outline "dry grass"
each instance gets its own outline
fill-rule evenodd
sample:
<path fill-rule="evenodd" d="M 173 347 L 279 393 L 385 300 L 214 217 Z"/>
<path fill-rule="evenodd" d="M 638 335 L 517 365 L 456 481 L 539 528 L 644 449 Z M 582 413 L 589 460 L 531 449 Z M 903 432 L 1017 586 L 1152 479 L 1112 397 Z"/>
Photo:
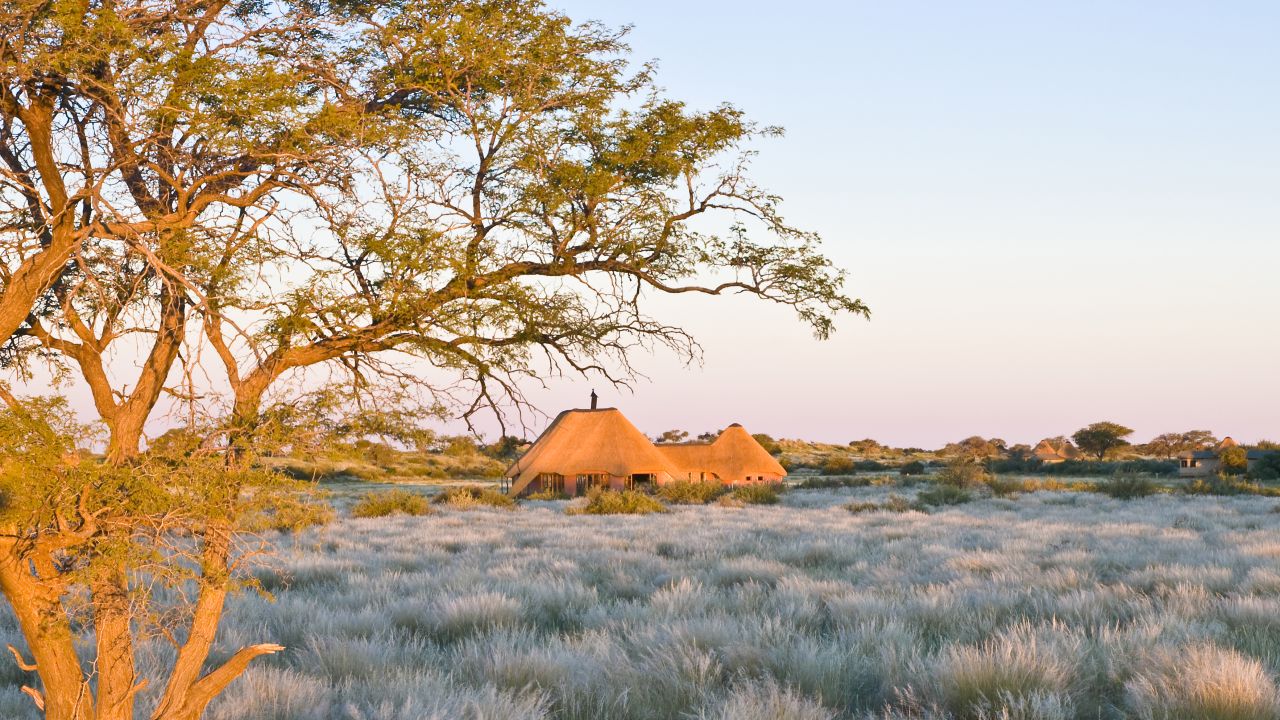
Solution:
<path fill-rule="evenodd" d="M 843 506 L 858 502 L 884 508 L 892 492 L 916 500 L 900 487 L 789 491 L 776 506 L 691 506 L 649 516 L 565 516 L 566 502 L 530 503 L 513 512 L 466 512 L 441 504 L 427 517 L 340 518 L 328 526 L 278 538 L 278 562 L 258 572 L 274 601 L 248 593 L 233 600 L 219 638 L 220 658 L 243 644 L 276 640 L 289 649 L 256 665 L 208 710 L 207 720 L 409 720 L 467 718 L 530 720 L 790 719 L 975 720 L 1249 720 L 1280 717 L 1275 685 L 1280 668 L 1280 516 L 1272 499 L 1251 496 L 1209 497 L 1169 493 L 1122 501 L 1094 493 L 1028 492 L 1014 500 L 976 496 L 969 504 L 931 507 L 930 513 L 850 512 Z M 39 717 L 17 688 L 33 678 L 7 662 L 0 665 L 0 718 L 23 720 Z M 170 652 L 159 639 L 140 646 L 141 675 L 154 677 Z M 0 610 L 0 642 L 21 645 L 11 614 Z M 138 716 L 147 716 L 157 692 L 147 688 L 139 697 Z"/>

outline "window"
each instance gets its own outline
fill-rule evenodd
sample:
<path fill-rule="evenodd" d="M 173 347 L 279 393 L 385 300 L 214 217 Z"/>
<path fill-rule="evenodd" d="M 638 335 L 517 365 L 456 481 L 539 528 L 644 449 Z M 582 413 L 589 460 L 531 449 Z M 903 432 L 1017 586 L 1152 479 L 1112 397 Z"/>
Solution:
<path fill-rule="evenodd" d="M 580 495 L 586 493 L 596 487 L 607 487 L 608 483 L 608 475 L 604 473 L 588 473 L 577 475 L 576 493 Z"/>
<path fill-rule="evenodd" d="M 557 473 L 540 473 L 537 479 L 538 489 L 543 492 L 564 493 L 564 476 Z"/>
<path fill-rule="evenodd" d="M 653 486 L 654 482 L 654 474 L 640 473 L 629 475 L 627 485 L 628 489 L 634 489 L 638 488 L 647 490 Z"/>

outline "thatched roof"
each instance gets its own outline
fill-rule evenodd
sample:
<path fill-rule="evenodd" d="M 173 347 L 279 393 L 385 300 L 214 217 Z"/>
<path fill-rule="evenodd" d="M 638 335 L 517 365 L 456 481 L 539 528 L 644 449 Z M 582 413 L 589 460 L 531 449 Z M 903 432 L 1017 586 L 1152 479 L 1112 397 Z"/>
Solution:
<path fill-rule="evenodd" d="M 1043 460 L 1061 458 L 1059 459 L 1070 460 L 1079 459 L 1081 455 L 1080 451 L 1069 441 L 1065 441 L 1060 446 L 1056 446 L 1047 439 L 1043 439 L 1034 447 L 1032 452 L 1034 456 Z"/>
<path fill-rule="evenodd" d="M 1232 437 L 1228 436 L 1220 441 L 1215 447 L 1215 451 L 1220 452 L 1225 449 L 1233 447 L 1238 447 L 1239 445 Z"/>
<path fill-rule="evenodd" d="M 771 475 L 785 476 L 787 471 L 740 425 L 735 423 L 722 432 L 717 439 L 710 443 L 692 443 L 661 445 L 657 447 L 681 473 L 711 472 L 718 476 L 723 481 L 736 481 L 748 476 Z"/>
<path fill-rule="evenodd" d="M 673 468 L 668 458 L 659 452 L 651 442 L 614 407 L 592 410 L 570 410 L 560 413 L 523 456 L 513 463 L 506 472 L 506 477 L 513 478 L 512 493 L 517 493 L 540 473 L 553 473 L 568 476 L 580 474 L 601 473 L 622 477 L 634 474 L 670 474 Z"/>

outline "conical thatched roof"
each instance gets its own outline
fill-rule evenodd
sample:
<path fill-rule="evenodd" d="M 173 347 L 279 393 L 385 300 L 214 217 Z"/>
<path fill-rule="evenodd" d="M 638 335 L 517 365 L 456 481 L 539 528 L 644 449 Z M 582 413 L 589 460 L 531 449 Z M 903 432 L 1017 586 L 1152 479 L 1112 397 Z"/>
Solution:
<path fill-rule="evenodd" d="M 659 445 L 658 449 L 683 473 L 712 472 L 725 482 L 736 482 L 748 476 L 772 475 L 785 476 L 787 471 L 740 425 L 735 423 L 722 432 L 716 440 L 710 443 L 698 443 Z"/>
<path fill-rule="evenodd" d="M 569 476 L 580 474 L 603 473 L 618 477 L 624 477 L 635 474 L 670 474 L 674 468 L 668 458 L 659 452 L 647 438 L 615 408 L 604 408 L 595 410 L 570 410 L 560 413 L 529 450 L 509 467 L 505 475 L 513 480 L 511 493 L 516 494 L 541 473 L 551 473 Z"/>
<path fill-rule="evenodd" d="M 1228 436 L 1221 440 L 1215 448 L 1216 451 L 1221 451 L 1228 448 L 1234 447 L 1238 447 L 1239 445 L 1232 437 Z"/>

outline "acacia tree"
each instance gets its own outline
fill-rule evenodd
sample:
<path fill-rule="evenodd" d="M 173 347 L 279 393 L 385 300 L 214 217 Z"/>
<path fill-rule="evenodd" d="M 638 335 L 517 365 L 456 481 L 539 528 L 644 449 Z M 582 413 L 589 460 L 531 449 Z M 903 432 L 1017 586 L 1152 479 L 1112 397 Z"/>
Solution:
<path fill-rule="evenodd" d="M 647 316 L 652 294 L 748 294 L 791 307 L 824 338 L 839 312 L 866 315 L 866 306 L 842 293 L 843 276 L 817 250 L 817 238 L 783 222 L 776 199 L 746 174 L 751 142 L 777 133 L 754 125 L 730 105 L 698 113 L 660 95 L 646 66 L 630 72 L 623 34 L 598 25 L 578 25 L 530 0 L 264 4 L 227 2 L 37 3 L 5 3 L 0 98 L 4 258 L 0 309 L 22 306 L 21 317 L 1 327 L 11 364 L 22 371 L 34 356 L 65 362 L 88 386 L 107 431 L 108 463 L 96 463 L 73 451 L 79 429 L 62 426 L 56 406 L 5 396 L 3 489 L 20 498 L 0 516 L 0 586 L 16 610 L 41 683 L 32 694 L 50 718 L 132 718 L 137 696 L 147 697 L 154 718 L 193 719 L 257 655 L 280 649 L 269 642 L 245 648 L 221 666 L 206 667 L 239 560 L 235 543 L 248 518 L 277 507 L 279 481 L 252 464 L 265 438 L 297 419 L 281 381 L 321 365 L 347 374 L 357 395 L 391 384 L 417 385 L 464 415 L 523 403 L 520 385 L 553 372 L 597 373 L 624 384 L 634 349 L 660 344 L 693 358 L 698 345 L 683 329 Z M 181 365 L 187 402 L 195 406 L 195 371 L 225 370 L 228 418 L 190 435 L 200 442 L 164 444 L 140 454 L 141 429 Z M 195 584 L 185 624 L 165 629 L 178 650 L 167 678 L 138 678 L 134 658 L 139 619 L 157 615 L 136 570 L 159 551 L 167 582 Z M 75 628 L 92 626 L 97 640 L 89 674 L 74 647 Z M 463 384 L 430 382 L 403 358 L 434 366 Z M 122 378 L 111 363 L 141 349 L 139 374 Z M 27 467 L 43 467 L 39 482 L 22 484 Z M 205 363 L 203 341 L 219 361 Z"/>
<path fill-rule="evenodd" d="M 1130 444 L 1125 438 L 1133 433 L 1133 430 L 1116 423 L 1104 421 L 1092 424 L 1079 430 L 1073 435 L 1076 445 L 1082 450 L 1096 456 L 1099 461 L 1103 460 L 1108 452 Z"/>
<path fill-rule="evenodd" d="M 629 74 L 622 34 L 594 24 L 577 25 L 531 1 L 477 3 L 413 0 L 368 38 L 367 54 L 385 60 L 361 76 L 369 94 L 395 97 L 404 127 L 355 165 L 373 191 L 327 198 L 316 206 L 316 224 L 323 228 L 275 245 L 289 270 L 266 283 L 216 282 L 203 309 L 209 341 L 228 370 L 237 422 L 251 426 L 270 387 L 289 372 L 337 360 L 361 381 L 386 369 L 378 354 L 400 350 L 471 381 L 464 416 L 508 402 L 521 405 L 520 382 L 560 372 L 598 373 L 625 383 L 632 349 L 657 343 L 692 356 L 698 346 L 681 328 L 649 317 L 643 309 L 651 294 L 747 294 L 792 307 L 820 338 L 829 336 L 835 313 L 867 314 L 866 306 L 842 293 L 843 276 L 817 250 L 817 237 L 788 225 L 778 212 L 778 200 L 748 178 L 749 143 L 778 131 L 756 126 L 730 105 L 699 113 L 659 95 L 647 66 Z M 228 329 L 228 321 L 260 308 L 266 312 L 253 334 Z M 703 217 L 720 215 L 728 234 L 708 233 Z"/>

